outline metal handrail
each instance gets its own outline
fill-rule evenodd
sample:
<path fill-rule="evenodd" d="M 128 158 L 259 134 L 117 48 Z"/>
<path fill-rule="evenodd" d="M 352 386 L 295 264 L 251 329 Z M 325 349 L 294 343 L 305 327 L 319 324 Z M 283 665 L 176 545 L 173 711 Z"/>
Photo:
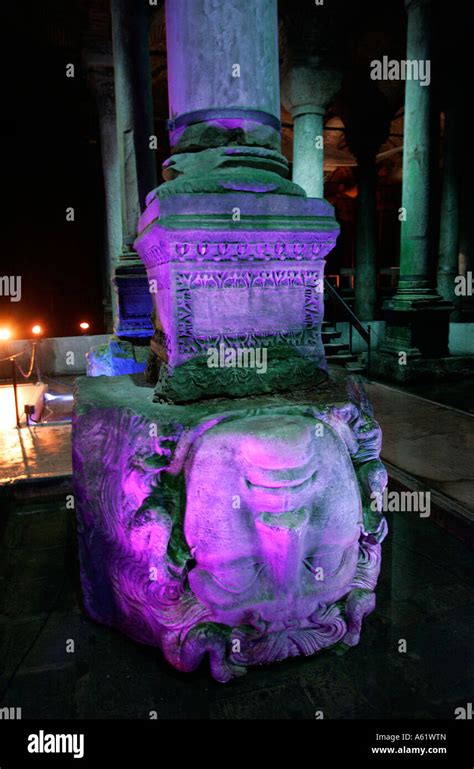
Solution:
<path fill-rule="evenodd" d="M 371 349 L 371 326 L 369 325 L 365 328 L 361 322 L 336 289 L 335 289 L 325 277 L 324 282 L 325 288 L 333 300 L 337 302 L 342 311 L 343 315 L 349 322 L 350 338 L 350 349 L 352 354 L 352 328 L 354 327 L 362 338 L 366 343 L 368 347 L 367 354 L 367 375 L 370 379 Z"/>

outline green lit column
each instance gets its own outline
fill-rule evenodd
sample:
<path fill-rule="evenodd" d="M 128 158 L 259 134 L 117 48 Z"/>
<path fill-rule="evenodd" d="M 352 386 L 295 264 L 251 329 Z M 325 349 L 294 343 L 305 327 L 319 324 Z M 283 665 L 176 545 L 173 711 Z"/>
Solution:
<path fill-rule="evenodd" d="M 324 198 L 324 150 L 323 139 L 324 117 L 326 109 L 340 88 L 341 76 L 338 70 L 332 67 L 293 66 L 282 84 L 282 101 L 293 117 L 293 171 L 292 180 L 304 189 L 308 197 Z"/>
<path fill-rule="evenodd" d="M 399 285 L 395 296 L 384 305 L 387 324 L 384 350 L 397 355 L 402 351 L 409 357 L 440 357 L 448 354 L 449 312 L 453 309 L 437 292 L 435 286 L 436 260 L 433 189 L 434 185 L 435 115 L 433 106 L 433 70 L 432 51 L 433 17 L 431 0 L 407 0 L 406 5 L 408 19 L 406 60 L 430 62 L 431 72 L 430 84 L 425 84 L 419 79 L 407 79 L 405 83 L 405 106 L 400 267 Z"/>
<path fill-rule="evenodd" d="M 455 279 L 459 272 L 459 257 L 460 223 L 459 209 L 460 195 L 460 136 L 457 104 L 455 102 L 448 105 L 445 115 L 445 121 L 443 151 L 444 158 L 439 250 L 438 269 L 438 290 L 442 297 L 453 304 L 457 308 L 460 303 L 460 298 L 455 293 Z M 457 319 L 456 309 L 450 320 Z"/>
<path fill-rule="evenodd" d="M 356 241 L 355 286 L 355 313 L 361 321 L 369 321 L 374 319 L 377 296 L 377 265 L 376 261 L 377 245 L 377 219 L 376 176 L 375 155 L 359 155 L 357 173 L 358 190 L 357 207 Z"/>
<path fill-rule="evenodd" d="M 323 132 L 324 109 L 313 105 L 303 105 L 291 111 L 294 122 L 293 155 L 293 169 L 292 180 L 303 188 L 309 197 L 315 197 L 320 198 L 324 197 L 324 165 Z"/>
<path fill-rule="evenodd" d="M 432 85 L 423 86 L 420 81 L 415 79 L 405 81 L 405 105 L 404 130 L 402 207 L 407 214 L 401 224 L 400 280 L 399 290 L 414 296 L 422 296 L 427 293 L 433 293 L 433 284 L 430 274 L 430 256 L 432 248 L 433 179 L 432 170 L 432 144 L 434 136 L 433 126 Z M 406 4 L 408 16 L 407 45 L 407 60 L 431 61 L 432 51 L 432 23 L 431 0 L 410 0 Z"/>

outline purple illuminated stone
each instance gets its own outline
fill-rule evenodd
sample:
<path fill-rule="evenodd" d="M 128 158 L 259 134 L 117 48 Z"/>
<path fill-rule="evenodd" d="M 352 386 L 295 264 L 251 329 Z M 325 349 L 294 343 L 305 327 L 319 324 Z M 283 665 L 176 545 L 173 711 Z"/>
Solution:
<path fill-rule="evenodd" d="M 168 661 L 181 671 L 193 671 L 208 654 L 212 675 L 222 682 L 244 672 L 247 666 L 315 652 L 338 643 L 348 647 L 358 643 L 363 617 L 374 609 L 382 540 L 386 532 L 385 518 L 373 508 L 372 494 L 383 492 L 387 475 L 379 459 L 381 432 L 376 422 L 334 384 L 324 395 L 325 406 L 317 406 L 317 393 L 220 401 L 183 406 L 153 405 L 151 390 L 134 386 L 129 377 L 79 379 L 73 437 L 74 466 L 83 591 L 86 609 L 95 619 L 116 626 L 139 641 L 161 647 Z"/>
<path fill-rule="evenodd" d="M 140 223 L 140 233 L 135 246 L 146 266 L 155 308 L 155 322 L 160 341 L 159 360 L 161 368 L 156 394 L 182 402 L 213 396 L 243 396 L 313 384 L 324 377 L 327 370 L 321 336 L 321 326 L 324 314 L 323 300 L 325 256 L 334 246 L 339 230 L 330 205 L 323 200 L 310 200 L 298 195 L 230 191 L 201 194 L 178 192 L 160 197 L 160 187 L 154 196 L 149 196 L 147 209 Z M 232 371 L 214 370 L 207 365 L 209 349 L 217 349 L 222 343 L 235 350 L 250 348 L 267 351 L 268 368 L 264 378 L 251 371 L 234 376 Z M 243 179 L 237 180 L 232 169 L 226 177 L 214 176 L 213 185 L 243 186 Z M 185 174 L 162 187 L 187 183 Z M 260 174 L 254 179 L 248 176 L 250 186 L 256 188 Z M 271 178 L 281 179 L 276 173 L 270 173 Z M 232 211 L 238 215 L 232 222 Z"/>
<path fill-rule="evenodd" d="M 79 379 L 73 433 L 74 474 L 84 603 L 91 617 L 118 628 L 140 642 L 158 646 L 168 661 L 181 672 L 193 671 L 208 656 L 212 675 L 222 683 L 244 673 L 248 666 L 358 644 L 363 618 L 373 609 L 386 521 L 373 504 L 373 493 L 382 494 L 388 477 L 380 461 L 381 432 L 361 391 L 328 373 L 321 337 L 325 257 L 334 246 L 339 230 L 332 207 L 324 200 L 307 198 L 303 189 L 288 179 L 288 163 L 280 153 L 277 0 L 171 0 L 166 3 L 171 146 L 175 153 L 163 166 L 164 183 L 148 195 L 135 246 L 145 265 L 154 305 L 155 331 L 151 347 L 157 367 L 157 389 L 136 386 L 128 376 Z M 245 71 L 234 77 L 235 63 L 240 61 Z"/>

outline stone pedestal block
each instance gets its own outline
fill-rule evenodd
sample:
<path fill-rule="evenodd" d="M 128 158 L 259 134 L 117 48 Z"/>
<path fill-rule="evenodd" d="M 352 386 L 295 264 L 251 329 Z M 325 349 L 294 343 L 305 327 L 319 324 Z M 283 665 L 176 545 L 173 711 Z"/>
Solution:
<path fill-rule="evenodd" d="M 137 385 L 130 377 L 84 378 L 78 380 L 73 431 L 73 457 L 82 585 L 86 610 L 94 619 L 120 629 L 138 641 L 160 647 L 167 660 L 180 671 L 193 671 L 208 654 L 212 675 L 222 683 L 245 672 L 246 667 L 314 653 L 325 647 L 345 648 L 358 644 L 363 617 L 373 610 L 386 522 L 378 505 L 386 483 L 386 473 L 379 459 L 381 434 L 361 391 L 343 380 L 332 379 L 312 391 L 239 399 L 208 400 L 186 405 L 154 404 L 152 388 Z"/>
<path fill-rule="evenodd" d="M 154 300 L 156 333 L 154 344 L 160 363 L 157 396 L 180 402 L 215 396 L 238 396 L 285 390 L 296 386 L 313 384 L 325 376 L 326 366 L 321 338 L 325 256 L 333 248 L 339 229 L 330 206 L 326 201 L 303 198 L 299 187 L 271 172 L 256 172 L 244 166 L 240 175 L 219 165 L 219 170 L 206 176 L 206 190 L 216 184 L 216 192 L 199 193 L 186 176 L 167 183 L 150 195 L 145 213 L 141 218 L 136 248 L 147 268 L 150 290 Z M 246 184 L 256 186 L 257 182 L 263 185 L 260 192 L 242 191 Z M 271 194 L 268 186 L 283 187 L 283 193 Z M 222 190 L 227 181 L 236 188 L 235 192 Z"/>

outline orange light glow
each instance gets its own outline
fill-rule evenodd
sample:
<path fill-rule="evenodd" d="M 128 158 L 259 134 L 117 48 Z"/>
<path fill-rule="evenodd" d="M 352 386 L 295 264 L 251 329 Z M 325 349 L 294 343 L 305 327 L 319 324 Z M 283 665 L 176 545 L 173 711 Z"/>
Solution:
<path fill-rule="evenodd" d="M 84 331 L 89 330 L 90 326 L 90 324 L 89 323 L 84 321 L 79 324 L 79 327 Z"/>
<path fill-rule="evenodd" d="M 32 328 L 31 330 L 33 334 L 37 336 L 42 334 L 43 329 L 42 328 L 39 324 L 35 324 Z"/>
<path fill-rule="evenodd" d="M 11 337 L 11 333 L 10 329 L 6 328 L 0 328 L 0 341 L 5 341 L 10 339 Z"/>

